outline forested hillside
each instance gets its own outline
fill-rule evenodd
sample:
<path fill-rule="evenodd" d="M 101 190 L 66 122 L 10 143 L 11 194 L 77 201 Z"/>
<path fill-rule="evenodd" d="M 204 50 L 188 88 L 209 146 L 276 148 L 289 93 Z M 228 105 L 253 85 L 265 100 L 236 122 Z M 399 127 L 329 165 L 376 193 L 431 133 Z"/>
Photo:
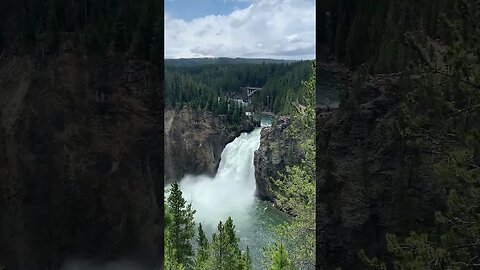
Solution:
<path fill-rule="evenodd" d="M 71 0 L 48 0 L 44 1 L 32 0 L 21 1 L 1 0 L 0 5 L 0 49 L 6 48 L 18 51 L 30 51 L 35 49 L 40 42 L 45 45 L 46 53 L 58 51 L 58 47 L 63 36 L 67 33 L 72 34 L 80 40 L 86 50 L 91 53 L 98 53 L 104 55 L 119 52 L 134 56 L 159 62 L 163 60 L 163 44 L 162 40 L 163 30 L 163 5 L 160 1 L 150 0 L 137 1 L 129 0 L 124 1 L 116 0 L 111 1 L 103 0 L 83 0 L 79 1 Z"/>
<path fill-rule="evenodd" d="M 317 220 L 317 262 L 320 269 L 340 268 L 345 269 L 476 269 L 480 263 L 480 220 L 478 215 L 480 178 L 479 134 L 480 128 L 480 53 L 478 40 L 480 36 L 480 4 L 476 1 L 455 0 L 451 1 L 380 1 L 359 0 L 355 1 L 320 1 L 319 32 L 323 49 L 320 53 L 325 61 L 332 60 L 346 64 L 354 70 L 354 75 L 338 110 L 331 112 L 319 110 L 317 114 L 317 178 L 318 183 Z"/>
<path fill-rule="evenodd" d="M 452 16 L 451 1 L 445 0 L 428 1 L 430 0 L 413 1 L 391 0 L 386 1 L 364 0 L 327 0 L 318 2 L 319 15 L 318 19 L 321 26 L 318 30 L 318 38 L 324 49 L 320 54 L 334 56 L 338 61 L 343 62 L 352 67 L 356 67 L 362 64 L 367 64 L 368 70 L 373 73 L 389 73 L 404 70 L 408 64 L 415 61 L 418 55 L 415 47 L 410 46 L 410 42 L 415 42 L 412 36 L 406 35 L 408 31 L 420 31 L 422 38 L 428 38 L 435 41 L 449 42 L 451 38 L 447 24 L 440 22 L 446 18 Z M 431 48 L 426 48 L 429 53 Z"/>
<path fill-rule="evenodd" d="M 240 87 L 263 87 L 262 91 L 252 95 L 252 103 L 256 109 L 270 111 L 277 113 L 286 113 L 290 110 L 291 103 L 297 100 L 300 94 L 299 90 L 302 81 L 307 79 L 311 74 L 310 61 L 300 61 L 291 64 L 281 63 L 243 64 L 227 64 L 179 66 L 171 64 L 166 65 L 165 78 L 165 100 L 168 107 L 182 106 L 187 104 L 196 108 L 206 109 L 216 112 L 226 113 L 227 107 L 227 97 L 246 98 L 245 94 Z M 230 107 L 235 107 L 232 101 Z"/>

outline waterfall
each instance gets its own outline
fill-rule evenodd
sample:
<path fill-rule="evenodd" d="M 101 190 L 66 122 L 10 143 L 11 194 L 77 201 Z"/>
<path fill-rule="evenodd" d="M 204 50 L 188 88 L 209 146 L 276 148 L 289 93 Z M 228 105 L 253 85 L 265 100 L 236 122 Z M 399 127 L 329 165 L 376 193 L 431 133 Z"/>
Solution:
<path fill-rule="evenodd" d="M 219 221 L 225 222 L 228 217 L 232 217 L 236 229 L 237 235 L 240 239 L 240 248 L 245 249 L 247 245 L 250 249 L 254 269 L 263 269 L 262 263 L 263 257 L 263 248 L 270 246 L 275 238 L 274 232 L 271 230 L 271 226 L 275 226 L 288 220 L 288 216 L 274 208 L 269 202 L 263 202 L 254 196 L 256 186 L 254 160 L 254 152 L 259 148 L 262 127 L 271 126 L 271 117 L 264 116 L 260 127 L 249 133 L 243 133 L 225 147 L 221 155 L 221 160 L 216 174 L 213 178 L 205 175 L 185 175 L 179 184 L 184 198 L 196 210 L 195 217 L 195 223 L 202 223 L 205 233 L 209 237 L 216 232 Z M 165 197 L 170 193 L 167 185 Z"/>
<path fill-rule="evenodd" d="M 255 181 L 254 153 L 259 148 L 260 142 L 260 136 L 261 128 L 258 128 L 249 133 L 243 133 L 232 142 L 227 144 L 221 155 L 221 159 L 217 173 L 214 177 L 186 175 L 180 182 L 180 187 L 187 202 L 191 202 L 193 207 L 196 211 L 195 218 L 197 222 L 201 222 L 205 227 L 209 227 L 215 229 L 219 221 L 225 221 L 230 215 L 236 224 L 242 224 L 250 215 L 247 213 L 255 207 L 255 200 L 254 193 L 256 185 Z"/>

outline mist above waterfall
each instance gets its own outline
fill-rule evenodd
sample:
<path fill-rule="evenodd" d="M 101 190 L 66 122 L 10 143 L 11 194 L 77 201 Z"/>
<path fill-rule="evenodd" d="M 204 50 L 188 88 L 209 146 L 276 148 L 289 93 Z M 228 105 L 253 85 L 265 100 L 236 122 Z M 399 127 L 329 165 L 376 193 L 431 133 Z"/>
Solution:
<path fill-rule="evenodd" d="M 240 246 L 243 250 L 248 246 L 250 250 L 254 269 L 263 269 L 262 262 L 264 258 L 263 249 L 273 243 L 275 235 L 271 227 L 288 221 L 289 217 L 273 207 L 271 203 L 262 201 L 254 196 L 256 186 L 254 160 L 254 152 L 259 148 L 262 127 L 271 126 L 271 117 L 264 115 L 261 120 L 261 127 L 249 133 L 243 133 L 225 147 L 221 155 L 221 160 L 216 175 L 212 177 L 201 175 L 197 176 L 185 175 L 179 183 L 184 199 L 196 210 L 195 219 L 196 224 L 201 223 L 208 238 L 216 232 L 219 221 L 224 222 L 230 215 L 234 222 L 237 234 L 240 239 Z M 169 197 L 170 188 L 168 184 L 165 188 L 165 196 Z"/>
<path fill-rule="evenodd" d="M 253 159 L 255 150 L 259 149 L 261 128 L 258 128 L 250 133 L 243 133 L 232 142 L 227 145 L 222 153 L 219 168 L 215 176 L 211 177 L 202 175 L 198 176 L 186 175 L 180 183 L 180 187 L 187 202 L 191 202 L 196 212 L 195 217 L 196 221 L 211 229 L 215 229 L 219 221 L 225 221 L 230 215 L 239 228 L 248 216 L 248 212 L 253 210 L 255 203 L 255 199 L 254 194 L 256 185 L 255 180 Z"/>

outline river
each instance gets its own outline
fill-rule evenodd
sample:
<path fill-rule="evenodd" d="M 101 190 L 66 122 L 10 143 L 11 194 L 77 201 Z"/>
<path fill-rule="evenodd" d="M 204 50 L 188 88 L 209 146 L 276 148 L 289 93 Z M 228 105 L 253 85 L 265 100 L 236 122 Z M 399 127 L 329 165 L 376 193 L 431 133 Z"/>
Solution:
<path fill-rule="evenodd" d="M 185 175 L 180 182 L 180 187 L 186 200 L 191 203 L 196 212 L 195 217 L 196 224 L 201 223 L 207 235 L 211 240 L 211 235 L 216 232 L 219 221 L 225 222 L 229 215 L 233 219 L 242 249 L 248 246 L 251 253 L 254 269 L 265 269 L 263 248 L 272 245 L 275 237 L 272 227 L 289 220 L 288 216 L 274 208 L 271 203 L 259 200 L 254 195 L 256 184 L 254 170 L 254 152 L 259 148 L 261 128 L 271 125 L 271 117 L 263 116 L 261 120 L 261 127 L 257 128 L 251 132 L 242 134 L 224 148 L 218 170 L 214 177 L 203 175 Z M 339 107 L 339 93 L 344 84 L 335 78 L 331 73 L 322 71 L 317 76 L 317 106 Z"/>
<path fill-rule="evenodd" d="M 288 216 L 279 211 L 269 203 L 257 199 L 254 195 L 256 186 L 254 170 L 254 151 L 259 148 L 261 129 L 270 125 L 271 119 L 263 117 L 261 126 L 249 133 L 243 133 L 232 142 L 226 145 L 222 153 L 219 167 L 215 177 L 210 177 L 203 175 L 198 176 L 188 175 L 184 176 L 180 183 L 184 198 L 191 203 L 196 212 L 195 217 L 196 224 L 201 223 L 206 233 L 210 237 L 215 232 L 219 221 L 224 222 L 231 215 L 235 225 L 237 234 L 240 240 L 243 251 L 247 245 L 251 253 L 254 269 L 266 269 L 262 262 L 264 261 L 263 248 L 272 244 L 275 238 L 271 227 L 288 220 Z"/>

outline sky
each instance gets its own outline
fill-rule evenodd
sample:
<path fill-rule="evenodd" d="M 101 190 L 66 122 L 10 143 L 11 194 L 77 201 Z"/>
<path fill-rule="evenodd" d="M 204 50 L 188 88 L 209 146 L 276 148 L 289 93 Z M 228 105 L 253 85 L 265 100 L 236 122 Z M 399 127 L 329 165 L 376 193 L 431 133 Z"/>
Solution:
<path fill-rule="evenodd" d="M 289 59 L 315 59 L 315 0 L 165 0 L 165 58 L 227 57 L 258 58 Z"/>

